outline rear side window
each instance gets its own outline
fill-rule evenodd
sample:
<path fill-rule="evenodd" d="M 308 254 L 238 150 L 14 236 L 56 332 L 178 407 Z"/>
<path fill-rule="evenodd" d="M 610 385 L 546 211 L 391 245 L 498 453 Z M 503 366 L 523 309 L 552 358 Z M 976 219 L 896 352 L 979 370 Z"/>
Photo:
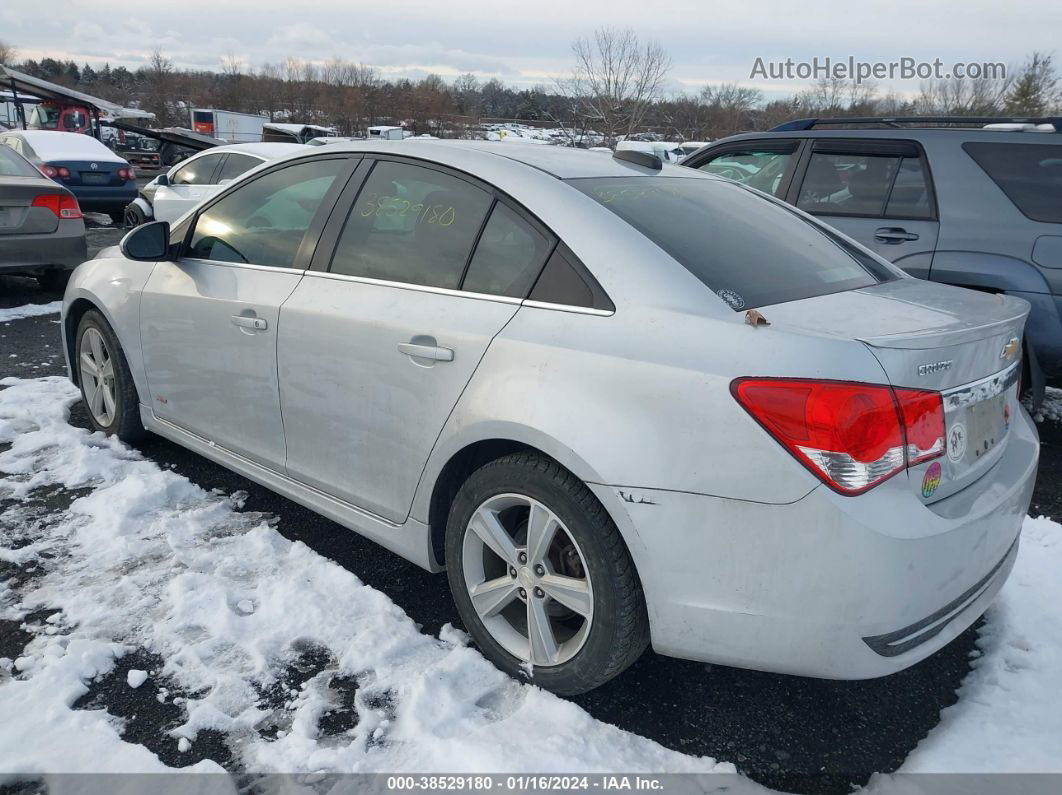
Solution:
<path fill-rule="evenodd" d="M 797 207 L 817 214 L 874 217 L 931 218 L 932 210 L 926 174 L 921 158 L 884 154 L 838 153 L 816 152 L 812 155 L 797 198 Z"/>
<path fill-rule="evenodd" d="M 467 291 L 521 298 L 525 297 L 540 270 L 548 251 L 550 241 L 505 204 L 497 202 L 481 234 L 462 286 Z"/>
<path fill-rule="evenodd" d="M 249 170 L 261 164 L 263 161 L 253 157 L 237 153 L 229 153 L 215 181 L 219 184 L 229 180 L 232 180 Z"/>
<path fill-rule="evenodd" d="M 736 311 L 873 285 L 896 277 L 887 266 L 860 252 L 850 252 L 830 233 L 783 206 L 731 182 L 722 180 L 652 177 L 569 180 L 571 184 L 632 225 L 690 271 Z"/>
<path fill-rule="evenodd" d="M 265 175 L 238 187 L 201 213 L 197 219 L 188 256 L 224 262 L 245 263 L 276 267 L 294 267 L 300 245 L 319 207 L 339 173 L 347 167 L 344 160 L 328 159 L 296 164 Z"/>
<path fill-rule="evenodd" d="M 41 177 L 41 173 L 31 164 L 8 146 L 0 146 L 0 176 L 11 177 Z"/>
<path fill-rule="evenodd" d="M 461 179 L 439 171 L 405 163 L 382 161 L 376 164 L 361 190 L 340 237 L 330 268 L 331 272 L 418 285 L 455 289 L 459 287 L 474 244 L 492 203 L 492 197 L 485 191 Z"/>
<path fill-rule="evenodd" d="M 1062 146 L 1030 144 L 1011 144 L 984 142 L 969 142 L 962 145 L 964 149 L 1023 214 L 1032 220 L 1049 223 L 1062 223 Z"/>

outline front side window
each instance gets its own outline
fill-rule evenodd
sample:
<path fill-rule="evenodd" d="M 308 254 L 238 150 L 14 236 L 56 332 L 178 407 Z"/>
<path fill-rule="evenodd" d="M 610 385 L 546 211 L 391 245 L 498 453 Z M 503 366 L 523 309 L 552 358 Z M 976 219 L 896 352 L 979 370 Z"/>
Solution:
<path fill-rule="evenodd" d="M 1062 146 L 1054 145 L 972 142 L 963 144 L 964 149 L 1023 214 L 1032 220 L 1049 223 L 1062 223 Z"/>
<path fill-rule="evenodd" d="M 466 291 L 521 298 L 526 296 L 540 270 L 548 252 L 550 241 L 505 204 L 497 202 L 479 239 L 465 278 L 461 286 Z"/>
<path fill-rule="evenodd" d="M 382 161 L 376 164 L 361 190 L 340 237 L 330 269 L 334 273 L 419 285 L 457 289 L 473 246 L 492 202 L 491 194 L 463 180 L 436 170 L 398 162 Z"/>
<path fill-rule="evenodd" d="M 209 184 L 214 171 L 224 155 L 220 153 L 207 155 L 195 159 L 187 163 L 176 171 L 170 181 L 170 185 L 202 185 Z"/>
<path fill-rule="evenodd" d="M 777 196 L 780 192 L 784 175 L 796 148 L 795 144 L 790 146 L 768 150 L 752 148 L 738 151 L 730 151 L 717 156 L 699 167 L 703 171 L 717 176 L 721 176 Z"/>
<path fill-rule="evenodd" d="M 235 153 L 229 153 L 226 160 L 217 176 L 216 182 L 220 184 L 234 179 L 253 168 L 259 165 L 263 162 L 257 158 L 246 155 Z"/>
<path fill-rule="evenodd" d="M 348 167 L 345 161 L 338 158 L 300 163 L 265 175 L 239 187 L 201 213 L 196 220 L 188 256 L 226 262 L 246 263 L 278 267 L 293 267 L 300 246 L 321 203 L 339 174 Z"/>
<path fill-rule="evenodd" d="M 690 271 L 736 311 L 868 286 L 896 278 L 888 266 L 859 250 L 842 244 L 843 240 L 777 202 L 769 200 L 732 182 L 699 178 L 627 177 L 615 178 L 572 179 L 569 183 L 633 226 Z"/>

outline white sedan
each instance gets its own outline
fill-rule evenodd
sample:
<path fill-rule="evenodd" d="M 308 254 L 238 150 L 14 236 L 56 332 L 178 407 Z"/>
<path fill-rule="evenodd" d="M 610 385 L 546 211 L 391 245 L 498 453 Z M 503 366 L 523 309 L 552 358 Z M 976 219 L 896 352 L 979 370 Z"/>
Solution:
<path fill-rule="evenodd" d="M 261 165 L 305 148 L 303 144 L 285 143 L 244 143 L 217 147 L 202 151 L 176 165 L 144 186 L 137 198 L 126 207 L 124 215 L 124 226 L 131 228 L 152 220 L 173 222 L 194 206 L 215 195 L 236 178 Z"/>

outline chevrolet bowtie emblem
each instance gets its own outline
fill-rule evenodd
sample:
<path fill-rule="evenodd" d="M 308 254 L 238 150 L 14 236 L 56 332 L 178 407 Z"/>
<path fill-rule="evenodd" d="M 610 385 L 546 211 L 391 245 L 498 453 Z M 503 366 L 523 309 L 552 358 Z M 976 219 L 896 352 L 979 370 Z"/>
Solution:
<path fill-rule="evenodd" d="M 1020 348 L 1020 341 L 1018 337 L 1013 337 L 1004 345 L 1000 353 L 1000 359 L 1006 359 L 1011 358 L 1017 353 Z"/>

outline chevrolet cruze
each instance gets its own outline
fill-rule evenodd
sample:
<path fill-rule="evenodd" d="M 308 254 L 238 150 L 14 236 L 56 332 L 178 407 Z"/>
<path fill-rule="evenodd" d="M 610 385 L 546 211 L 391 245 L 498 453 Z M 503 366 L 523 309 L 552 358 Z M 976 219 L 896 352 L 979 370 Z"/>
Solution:
<path fill-rule="evenodd" d="M 918 281 L 802 212 L 734 182 L 663 163 L 648 153 L 601 154 L 531 145 L 413 141 L 336 144 L 260 166 L 172 225 L 155 222 L 130 231 L 119 248 L 80 266 L 67 288 L 62 326 L 71 377 L 81 388 L 94 428 L 129 441 L 153 431 L 331 518 L 433 572 L 445 568 L 462 620 L 482 652 L 501 668 L 560 693 L 585 692 L 623 671 L 649 645 L 666 655 L 818 677 L 867 679 L 901 670 L 939 649 L 974 621 L 998 592 L 1013 565 L 1037 467 L 1037 432 L 1017 399 L 1025 301 Z"/>

